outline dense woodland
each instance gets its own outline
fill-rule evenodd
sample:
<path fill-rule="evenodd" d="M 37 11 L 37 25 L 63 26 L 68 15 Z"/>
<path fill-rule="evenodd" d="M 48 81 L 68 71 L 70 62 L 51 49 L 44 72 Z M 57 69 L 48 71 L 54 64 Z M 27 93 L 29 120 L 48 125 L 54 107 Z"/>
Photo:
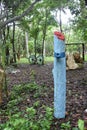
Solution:
<path fill-rule="evenodd" d="M 39 98 L 40 92 L 43 91 L 44 95 L 40 99 L 47 96 L 46 92 L 48 89 L 43 85 L 45 81 L 39 83 L 38 79 L 36 80 L 37 74 L 36 76 L 37 70 L 40 71 L 36 66 L 36 70 L 33 69 L 31 63 L 35 64 L 37 59 L 37 63 L 44 66 L 46 57 L 50 57 L 50 60 L 53 55 L 53 35 L 55 30 L 62 32 L 65 36 L 65 44 L 71 44 L 66 46 L 66 52 L 69 53 L 78 52 L 82 54 L 84 49 L 85 61 L 87 61 L 87 5 L 87 1 L 85 0 L 27 0 L 0 0 L 0 74 L 2 78 L 0 80 L 0 119 L 1 126 L 0 127 L 1 130 L 54 130 L 58 129 L 64 130 L 62 129 L 69 130 L 84 130 L 84 121 L 80 119 L 82 116 L 78 116 L 78 120 L 74 120 L 79 123 L 74 125 L 70 124 L 69 117 L 69 112 L 67 112 L 68 118 L 65 120 L 57 120 L 52 117 L 53 112 L 52 105 L 47 104 L 50 106 L 48 107 L 44 105 L 42 107 L 39 100 L 35 100 L 35 98 Z M 22 78 L 22 73 L 19 75 L 20 79 L 14 79 L 12 74 L 9 74 L 14 66 L 18 71 L 19 67 L 21 71 L 26 68 L 26 71 L 23 71 L 24 77 L 26 78 L 25 81 Z M 68 11 L 70 11 L 72 17 L 68 19 L 66 24 L 64 24 L 63 20 L 63 15 L 68 15 Z M 81 86 L 86 86 L 84 90 L 87 90 L 87 81 L 85 77 L 80 80 Z M 24 67 L 24 64 L 19 64 L 20 60 L 24 58 L 29 62 Z M 24 94 L 27 101 L 27 105 L 25 104 L 21 96 L 24 96 Z M 28 107 L 30 100 L 28 97 L 32 97 L 32 104 L 31 102 L 29 107 Z M 23 109 L 21 105 L 18 105 L 23 101 Z M 53 93 L 53 89 L 51 87 L 50 91 Z M 73 118 L 73 114 L 70 114 L 71 118 Z M 76 71 L 77 75 L 81 72 Z M 49 86 L 51 85 L 45 83 L 45 85 Z M 83 109 L 86 109 L 86 103 Z M 22 113 L 19 112 L 19 109 L 21 109 Z M 72 92 L 70 88 L 69 94 Z M 82 70 L 82 73 L 85 73 L 85 71 Z M 84 94 L 84 101 L 86 96 Z M 39 117 L 40 111 L 41 109 L 41 114 Z M 30 94 L 34 94 L 34 97 Z M 52 65 L 51 67 L 48 68 L 52 69 Z M 29 69 L 29 73 L 27 69 L 27 68 Z M 50 77 L 50 72 L 48 77 Z M 19 86 L 15 86 L 15 84 L 18 85 Z M 77 98 L 78 96 L 80 94 L 77 94 Z M 18 108 L 14 106 L 19 106 Z M 29 123 L 30 119 L 32 121 Z M 54 83 L 52 82 L 51 86 Z M 27 71 L 28 73 L 26 77 Z M 44 75 L 43 73 L 42 71 L 42 75 Z M 28 78 L 28 74 L 30 77 Z M 38 110 L 36 113 L 36 109 Z M 84 74 L 81 75 L 84 76 Z M 19 81 L 17 81 L 20 80 L 20 84 Z M 44 90 L 41 89 L 44 88 Z M 73 42 L 73 47 L 72 45 Z M 42 77 L 44 80 L 43 76 Z M 84 44 L 84 48 L 83 47 Z"/>
<path fill-rule="evenodd" d="M 53 49 L 52 45 L 53 41 L 53 34 L 54 30 L 58 30 L 63 32 L 65 34 L 66 38 L 66 43 L 76 42 L 77 43 L 86 43 L 87 36 L 87 32 L 86 25 L 87 25 L 86 16 L 87 13 L 86 4 L 84 0 L 79 1 L 73 1 L 63 0 L 62 2 L 58 1 L 51 1 L 53 0 L 45 1 L 37 0 L 34 2 L 29 0 L 25 1 L 16 0 L 16 1 L 9 0 L 7 1 L 1 1 L 0 6 L 0 28 L 1 32 L 0 39 L 0 48 L 4 48 L 5 56 L 8 57 L 16 63 L 16 59 L 17 57 L 19 58 L 21 54 L 27 57 L 32 53 L 39 53 L 43 56 L 46 51 L 46 55 L 52 55 L 53 53 Z M 65 16 L 67 13 L 67 8 L 70 9 L 73 19 L 69 19 L 67 23 L 67 25 L 63 25 L 62 22 L 62 14 L 61 12 L 65 13 Z M 3 49 L 0 50 L 1 55 L 2 55 L 2 51 Z"/>

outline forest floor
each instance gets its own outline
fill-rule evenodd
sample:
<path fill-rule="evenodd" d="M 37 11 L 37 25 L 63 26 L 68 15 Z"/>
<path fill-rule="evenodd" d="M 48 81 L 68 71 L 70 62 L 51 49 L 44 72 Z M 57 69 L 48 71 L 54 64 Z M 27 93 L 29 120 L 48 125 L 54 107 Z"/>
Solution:
<path fill-rule="evenodd" d="M 75 127 L 76 126 L 77 126 L 78 119 L 83 119 L 83 114 L 85 109 L 87 109 L 87 63 L 84 63 L 84 67 L 80 69 L 72 70 L 67 70 L 66 75 L 67 80 L 66 85 L 67 89 L 66 90 L 66 115 L 64 119 L 59 119 L 53 118 L 53 122 L 51 128 L 51 130 L 53 130 L 56 128 L 58 130 L 59 126 L 61 123 L 70 121 L 71 125 Z M 45 105 L 50 107 L 53 108 L 54 96 L 54 88 L 53 77 L 52 73 L 53 65 L 52 63 L 49 63 L 41 66 L 39 65 L 20 64 L 17 67 L 17 68 L 11 70 L 11 68 L 8 68 L 7 73 L 8 83 L 8 87 L 10 91 L 11 91 L 14 85 L 17 84 L 22 84 L 29 83 L 33 81 L 38 84 L 38 85 L 42 87 L 44 86 L 47 88 L 44 95 L 39 97 L 40 102 Z M 32 106 L 32 103 L 35 98 L 33 99 L 33 95 L 32 98 L 32 102 L 29 102 L 31 105 Z M 28 104 L 23 102 L 22 103 L 22 108 L 23 106 L 23 105 Z"/>

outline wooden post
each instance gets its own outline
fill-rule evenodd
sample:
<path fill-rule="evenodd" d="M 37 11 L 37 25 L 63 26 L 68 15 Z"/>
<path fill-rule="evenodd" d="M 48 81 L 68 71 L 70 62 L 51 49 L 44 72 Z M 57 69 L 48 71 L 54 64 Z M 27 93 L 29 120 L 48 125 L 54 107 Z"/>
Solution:
<path fill-rule="evenodd" d="M 54 117 L 59 118 L 64 118 L 65 116 L 66 96 L 66 66 L 65 51 L 65 44 L 64 42 L 65 38 L 63 34 L 59 32 L 55 31 L 57 32 L 54 32 L 54 66 L 53 70 L 54 84 Z"/>
<path fill-rule="evenodd" d="M 3 102 L 2 97 L 2 92 L 3 84 L 5 76 L 4 70 L 0 69 L 0 104 Z"/>

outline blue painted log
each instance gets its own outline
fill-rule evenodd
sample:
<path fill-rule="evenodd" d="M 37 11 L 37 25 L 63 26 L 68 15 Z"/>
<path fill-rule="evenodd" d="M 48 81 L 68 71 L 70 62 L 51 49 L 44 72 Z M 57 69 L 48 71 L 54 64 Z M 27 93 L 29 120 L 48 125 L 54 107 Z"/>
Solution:
<path fill-rule="evenodd" d="M 66 65 L 65 52 L 65 48 L 64 35 L 62 33 L 57 32 L 55 33 L 54 34 L 54 66 L 53 70 L 54 84 L 54 117 L 59 118 L 63 118 L 65 117 L 66 101 Z M 56 34 L 58 33 L 58 35 Z"/>

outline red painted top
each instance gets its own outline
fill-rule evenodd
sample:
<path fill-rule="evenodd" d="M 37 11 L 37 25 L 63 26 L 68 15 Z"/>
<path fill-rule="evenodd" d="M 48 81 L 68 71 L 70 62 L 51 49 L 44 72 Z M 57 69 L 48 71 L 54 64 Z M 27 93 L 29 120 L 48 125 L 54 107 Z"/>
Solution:
<path fill-rule="evenodd" d="M 59 38 L 57 39 L 64 40 L 65 40 L 65 37 L 61 32 L 55 31 L 54 34 L 55 35 Z"/>

